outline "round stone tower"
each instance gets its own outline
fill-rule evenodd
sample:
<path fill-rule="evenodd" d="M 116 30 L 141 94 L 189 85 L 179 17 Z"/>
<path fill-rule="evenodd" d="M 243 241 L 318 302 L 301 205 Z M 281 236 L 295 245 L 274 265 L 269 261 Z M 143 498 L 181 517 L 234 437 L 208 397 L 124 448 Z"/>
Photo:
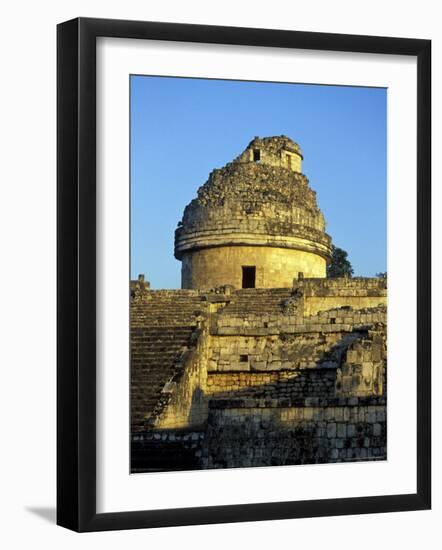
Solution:
<path fill-rule="evenodd" d="M 205 184 L 198 189 L 197 197 L 186 206 L 183 217 L 175 233 L 175 257 L 182 261 L 182 289 L 208 289 L 228 284 L 238 288 L 254 288 L 290 287 L 300 272 L 305 277 L 326 277 L 326 265 L 331 256 L 331 239 L 325 232 L 325 219 L 317 205 L 315 192 L 310 188 L 308 180 L 301 172 L 303 156 L 299 146 L 286 136 L 254 138 L 242 154 L 222 168 L 213 170 Z"/>

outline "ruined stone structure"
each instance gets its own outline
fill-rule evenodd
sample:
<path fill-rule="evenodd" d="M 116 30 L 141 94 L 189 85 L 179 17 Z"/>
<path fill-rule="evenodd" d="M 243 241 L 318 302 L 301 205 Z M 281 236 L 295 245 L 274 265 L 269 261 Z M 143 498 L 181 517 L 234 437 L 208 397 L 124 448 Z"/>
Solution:
<path fill-rule="evenodd" d="M 214 170 L 207 181 L 198 191 L 198 196 L 185 209 L 182 221 L 175 232 L 175 257 L 182 261 L 182 289 L 209 289 L 228 283 L 238 288 L 266 288 L 289 287 L 300 271 L 307 277 L 326 277 L 326 264 L 331 254 L 331 239 L 325 232 L 324 218 L 316 203 L 316 194 L 309 186 L 308 179 L 301 172 L 302 154 L 299 146 L 289 138 L 282 136 L 253 140 L 241 155 L 221 169 Z"/>
<path fill-rule="evenodd" d="M 193 288 L 178 290 L 151 290 L 144 278 L 131 282 L 131 464 L 132 472 L 318 463 L 386 459 L 386 310 L 387 278 L 325 279 L 325 264 L 329 256 L 330 239 L 324 232 L 324 221 L 305 177 L 300 174 L 302 157 L 299 147 L 286 137 L 254 139 L 245 151 L 232 163 L 214 172 L 198 193 L 198 198 L 186 208 L 182 224 L 176 232 L 176 254 L 183 260 L 183 286 Z M 243 288 L 242 266 L 249 266 L 255 260 L 257 288 Z M 230 227 L 228 211 L 233 215 Z"/>

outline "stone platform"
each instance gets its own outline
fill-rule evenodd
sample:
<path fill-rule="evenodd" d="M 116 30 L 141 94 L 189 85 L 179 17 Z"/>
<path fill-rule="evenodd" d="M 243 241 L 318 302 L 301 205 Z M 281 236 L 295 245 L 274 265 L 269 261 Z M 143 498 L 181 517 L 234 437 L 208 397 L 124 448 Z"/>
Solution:
<path fill-rule="evenodd" d="M 132 471 L 149 471 L 296 464 L 386 459 L 386 279 L 306 279 L 295 281 L 291 288 L 234 290 L 230 287 L 215 288 L 212 292 L 186 290 L 168 291 L 153 291 L 141 284 L 132 284 L 131 321 L 131 391 Z"/>

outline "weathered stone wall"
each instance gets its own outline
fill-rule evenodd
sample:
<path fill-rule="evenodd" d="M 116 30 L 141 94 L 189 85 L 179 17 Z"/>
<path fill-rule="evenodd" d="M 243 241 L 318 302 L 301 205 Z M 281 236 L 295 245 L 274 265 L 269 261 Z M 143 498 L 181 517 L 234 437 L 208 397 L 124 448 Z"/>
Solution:
<path fill-rule="evenodd" d="M 337 370 L 335 393 L 338 396 L 365 396 L 384 395 L 384 391 L 386 375 L 387 346 L 386 341 L 386 331 L 385 330 L 369 330 L 367 337 L 355 339 L 347 348 L 342 362 Z"/>
<path fill-rule="evenodd" d="M 387 283 L 386 279 L 380 278 L 337 278 L 339 279 L 307 280 L 297 281 L 296 286 L 302 290 L 304 298 L 304 315 L 309 316 L 314 315 L 321 311 L 331 310 L 335 308 L 340 308 L 345 305 L 357 310 L 376 307 L 379 305 L 387 306 Z"/>
<path fill-rule="evenodd" d="M 242 266 L 256 266 L 256 288 L 290 287 L 293 279 L 302 271 L 306 277 L 326 277 L 326 260 L 319 255 L 299 250 L 262 246 L 225 246 L 213 248 L 206 248 L 190 253 L 184 254 L 182 258 L 182 287 L 186 289 L 209 289 L 229 283 L 239 289 L 242 285 Z"/>
<path fill-rule="evenodd" d="M 360 460 L 385 460 L 387 456 L 386 443 L 386 410 L 384 401 L 366 400 L 353 398 L 346 400 L 321 400 L 305 400 L 292 407 L 262 406 L 252 401 L 238 403 L 226 401 L 212 401 L 210 410 L 207 433 L 204 440 L 202 463 L 204 468 L 220 468 L 264 466 L 340 462 Z"/>
<path fill-rule="evenodd" d="M 221 312 L 212 327 L 213 332 L 206 390 L 211 396 L 207 431 L 203 442 L 202 463 L 206 468 L 242 467 L 386 459 L 386 307 L 356 310 L 345 306 L 337 310 L 326 311 L 310 317 L 279 314 L 279 320 L 270 315 L 265 328 L 258 316 L 229 316 Z M 232 331 L 235 335 L 220 335 L 226 331 Z"/>
<path fill-rule="evenodd" d="M 331 369 L 318 369 L 288 371 L 278 370 L 263 372 L 222 372 L 210 373 L 207 379 L 206 393 L 210 396 L 214 396 L 218 399 L 235 395 L 256 399 L 259 395 L 260 402 L 272 405 L 279 397 L 302 398 L 307 396 L 324 397 L 336 396 L 336 372 Z"/>
<path fill-rule="evenodd" d="M 290 371 L 307 368 L 316 368 L 325 355 L 344 338 L 345 333 L 337 331 L 336 332 L 323 334 L 314 332 L 305 334 L 283 333 L 266 336 L 238 336 L 226 337 L 212 336 L 212 343 L 209 357 L 208 372 L 255 372 Z M 268 330 L 274 332 L 273 328 Z"/>
<path fill-rule="evenodd" d="M 206 423 L 208 412 L 208 402 L 206 389 L 207 381 L 207 368 L 210 345 L 210 338 L 207 323 L 205 326 L 194 333 L 195 345 L 181 359 L 183 365 L 177 376 L 165 385 L 163 392 L 169 394 L 166 406 L 156 420 L 154 425 L 156 429 L 192 428 Z"/>
<path fill-rule="evenodd" d="M 333 380 L 331 395 L 354 396 L 382 395 L 384 370 L 386 358 L 386 308 L 382 307 L 359 310 L 345 308 L 323 312 L 312 317 L 279 316 L 279 320 L 266 322 L 258 317 L 240 318 L 221 314 L 213 324 L 208 364 L 207 392 L 236 392 L 260 386 L 265 390 L 276 386 L 277 390 L 290 395 L 324 395 L 324 387 L 330 389 L 329 381 Z"/>

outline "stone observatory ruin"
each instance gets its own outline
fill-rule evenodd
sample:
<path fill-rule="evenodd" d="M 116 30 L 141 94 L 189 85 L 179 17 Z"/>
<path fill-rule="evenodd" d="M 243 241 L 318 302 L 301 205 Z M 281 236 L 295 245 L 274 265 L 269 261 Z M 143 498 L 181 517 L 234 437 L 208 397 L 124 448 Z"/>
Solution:
<path fill-rule="evenodd" d="M 262 138 L 256 137 L 236 159 L 222 168 L 213 170 L 208 180 L 198 191 L 198 195 L 185 209 L 182 221 L 175 232 L 175 257 L 182 261 L 182 288 L 193 289 L 208 289 L 229 283 L 237 288 L 273 288 L 290 286 L 294 277 L 301 273 L 306 277 L 326 277 L 326 264 L 331 255 L 331 239 L 325 232 L 325 219 L 317 205 L 315 192 L 310 188 L 308 180 L 301 172 L 303 157 L 299 146 L 286 136 Z"/>
<path fill-rule="evenodd" d="M 254 138 L 240 156 L 222 168 L 214 170 L 186 209 L 175 234 L 175 255 L 182 263 L 182 290 L 153 290 L 143 276 L 131 283 L 130 327 L 131 393 L 131 472 L 139 472 L 307 464 L 386 459 L 387 339 L 387 278 L 326 278 L 326 266 L 331 256 L 331 237 L 325 233 L 325 222 L 307 178 L 301 173 L 303 157 L 299 146 L 286 136 Z"/>

